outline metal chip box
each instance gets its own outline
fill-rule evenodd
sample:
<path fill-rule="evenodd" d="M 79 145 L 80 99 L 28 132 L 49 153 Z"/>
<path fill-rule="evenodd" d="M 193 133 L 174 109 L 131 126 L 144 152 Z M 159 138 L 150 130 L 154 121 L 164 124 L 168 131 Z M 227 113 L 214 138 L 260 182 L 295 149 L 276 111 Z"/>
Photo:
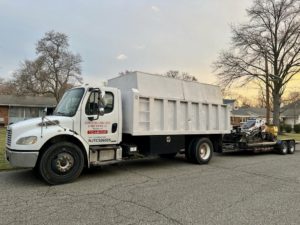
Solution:
<path fill-rule="evenodd" d="M 158 135 L 201 134 L 217 134 L 230 133 L 230 115 L 229 106 L 224 105 L 220 89 L 218 86 L 170 78 L 159 75 L 155 75 L 138 72 L 133 72 L 109 80 L 108 85 L 112 87 L 120 88 L 122 95 L 123 125 L 123 133 L 140 136 L 141 135 Z"/>

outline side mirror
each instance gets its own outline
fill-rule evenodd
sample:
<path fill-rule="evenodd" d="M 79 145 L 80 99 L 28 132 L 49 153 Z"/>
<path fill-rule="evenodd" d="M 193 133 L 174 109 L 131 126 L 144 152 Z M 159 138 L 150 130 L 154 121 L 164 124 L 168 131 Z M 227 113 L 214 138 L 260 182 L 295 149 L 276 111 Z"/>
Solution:
<path fill-rule="evenodd" d="M 105 110 L 104 107 L 101 106 L 99 109 L 99 115 L 102 116 L 105 114 Z"/>

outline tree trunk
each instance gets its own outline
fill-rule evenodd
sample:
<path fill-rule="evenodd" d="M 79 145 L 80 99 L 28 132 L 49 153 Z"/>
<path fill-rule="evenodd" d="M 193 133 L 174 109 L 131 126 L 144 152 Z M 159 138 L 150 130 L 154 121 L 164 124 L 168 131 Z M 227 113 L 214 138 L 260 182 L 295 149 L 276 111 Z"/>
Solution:
<path fill-rule="evenodd" d="M 280 121 L 280 110 L 281 100 L 281 96 L 277 93 L 273 93 L 273 124 L 277 126 L 279 129 Z"/>

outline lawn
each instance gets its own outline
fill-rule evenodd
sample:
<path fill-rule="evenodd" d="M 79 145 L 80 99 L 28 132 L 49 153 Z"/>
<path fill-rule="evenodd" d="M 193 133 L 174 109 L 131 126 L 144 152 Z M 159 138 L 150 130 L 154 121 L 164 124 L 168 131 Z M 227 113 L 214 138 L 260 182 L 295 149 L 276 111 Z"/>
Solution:
<path fill-rule="evenodd" d="M 283 133 L 283 134 L 278 136 L 278 139 L 284 139 L 289 138 L 297 140 L 295 141 L 300 141 L 300 134 L 298 133 L 299 134 L 293 133 Z"/>
<path fill-rule="evenodd" d="M 6 133 L 6 129 L 4 128 L 0 128 L 0 170 L 4 170 L 11 169 L 11 168 L 5 158 L 5 145 Z"/>

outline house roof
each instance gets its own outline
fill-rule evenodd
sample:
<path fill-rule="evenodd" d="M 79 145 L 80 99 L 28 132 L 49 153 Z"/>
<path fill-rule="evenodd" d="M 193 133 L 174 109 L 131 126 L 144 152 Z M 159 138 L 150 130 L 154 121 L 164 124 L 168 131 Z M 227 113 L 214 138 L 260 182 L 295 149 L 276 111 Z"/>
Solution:
<path fill-rule="evenodd" d="M 24 96 L 6 95 L 0 95 L 0 105 L 3 106 L 18 106 L 37 107 L 55 107 L 57 103 L 56 102 L 55 98 L 50 97 L 34 96 Z"/>
<path fill-rule="evenodd" d="M 291 103 L 283 107 L 281 111 L 282 111 L 282 116 L 285 117 L 298 117 L 300 114 L 300 100 L 297 101 L 293 103 Z"/>
<path fill-rule="evenodd" d="M 232 110 L 232 115 L 235 116 L 239 116 L 256 117 L 265 117 L 266 115 L 266 109 L 264 108 L 249 107 L 245 108 L 247 107 L 242 107 L 235 110 Z"/>

